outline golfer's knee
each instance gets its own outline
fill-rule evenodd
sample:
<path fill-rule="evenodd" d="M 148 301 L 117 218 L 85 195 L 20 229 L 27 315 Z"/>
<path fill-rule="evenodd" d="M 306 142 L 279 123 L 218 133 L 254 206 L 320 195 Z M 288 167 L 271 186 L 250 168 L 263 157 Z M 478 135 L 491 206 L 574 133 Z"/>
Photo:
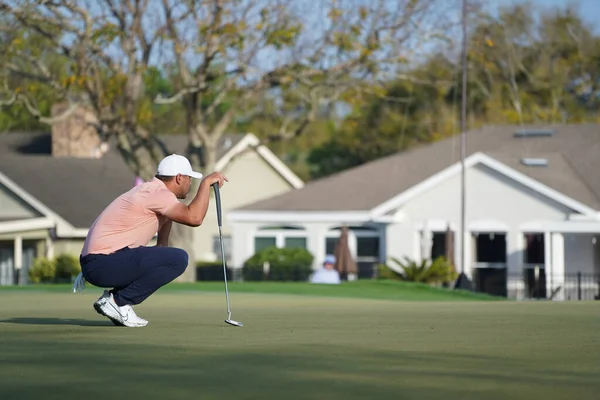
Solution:
<path fill-rule="evenodd" d="M 173 264 L 179 277 L 185 270 L 187 267 L 189 259 L 188 253 L 185 250 L 176 248 L 178 249 L 174 249 L 173 254 Z"/>

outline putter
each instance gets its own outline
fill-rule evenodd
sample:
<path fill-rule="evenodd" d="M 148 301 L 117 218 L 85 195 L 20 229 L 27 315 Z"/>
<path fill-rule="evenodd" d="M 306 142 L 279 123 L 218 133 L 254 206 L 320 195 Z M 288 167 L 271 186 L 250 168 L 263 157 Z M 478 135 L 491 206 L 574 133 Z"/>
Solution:
<path fill-rule="evenodd" d="M 222 217 L 220 196 L 220 192 L 218 183 L 215 183 L 212 185 L 215 193 L 217 213 L 217 217 L 219 229 L 219 234 L 221 250 L 224 277 L 226 297 L 228 317 L 225 321 L 228 324 L 235 326 L 242 327 L 243 323 L 231 319 L 231 313 L 229 300 L 227 283 L 226 264 L 224 252 L 224 247 L 222 233 Z"/>

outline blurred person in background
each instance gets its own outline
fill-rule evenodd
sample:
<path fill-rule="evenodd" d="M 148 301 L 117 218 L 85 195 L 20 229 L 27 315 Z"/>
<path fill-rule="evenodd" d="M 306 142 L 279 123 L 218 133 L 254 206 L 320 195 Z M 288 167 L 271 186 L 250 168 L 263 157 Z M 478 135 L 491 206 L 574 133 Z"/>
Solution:
<path fill-rule="evenodd" d="M 340 277 L 338 271 L 334 267 L 336 261 L 335 256 L 331 255 L 327 255 L 324 260 L 323 267 L 315 272 L 311 279 L 311 283 L 320 284 L 340 284 Z"/>

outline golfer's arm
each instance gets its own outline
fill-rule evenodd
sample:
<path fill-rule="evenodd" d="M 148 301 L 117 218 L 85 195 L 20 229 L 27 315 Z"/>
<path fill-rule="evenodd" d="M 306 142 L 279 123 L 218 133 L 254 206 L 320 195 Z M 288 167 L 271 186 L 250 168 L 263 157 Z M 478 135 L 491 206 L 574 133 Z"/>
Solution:
<path fill-rule="evenodd" d="M 168 242 L 172 224 L 172 220 L 167 220 L 162 226 L 158 233 L 157 242 L 156 246 L 163 247 L 168 247 Z"/>
<path fill-rule="evenodd" d="M 189 226 L 196 227 L 201 225 L 206 215 L 209 203 L 210 193 L 210 186 L 206 181 L 202 181 L 195 197 L 189 205 L 182 203 L 178 204 L 171 208 L 171 209 L 166 216 L 173 221 Z"/>

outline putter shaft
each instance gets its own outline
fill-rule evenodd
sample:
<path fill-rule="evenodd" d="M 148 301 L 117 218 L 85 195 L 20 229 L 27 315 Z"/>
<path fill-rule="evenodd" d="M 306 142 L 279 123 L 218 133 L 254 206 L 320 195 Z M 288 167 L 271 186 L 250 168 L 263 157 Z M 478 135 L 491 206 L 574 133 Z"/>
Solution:
<path fill-rule="evenodd" d="M 224 273 L 224 277 L 226 296 L 227 309 L 228 315 L 228 319 L 231 319 L 231 315 L 229 299 L 228 294 L 227 278 L 226 267 L 226 262 L 224 252 L 224 247 L 222 235 L 222 228 L 223 227 L 219 226 L 219 232 L 220 240 L 221 252 L 223 269 Z"/>

